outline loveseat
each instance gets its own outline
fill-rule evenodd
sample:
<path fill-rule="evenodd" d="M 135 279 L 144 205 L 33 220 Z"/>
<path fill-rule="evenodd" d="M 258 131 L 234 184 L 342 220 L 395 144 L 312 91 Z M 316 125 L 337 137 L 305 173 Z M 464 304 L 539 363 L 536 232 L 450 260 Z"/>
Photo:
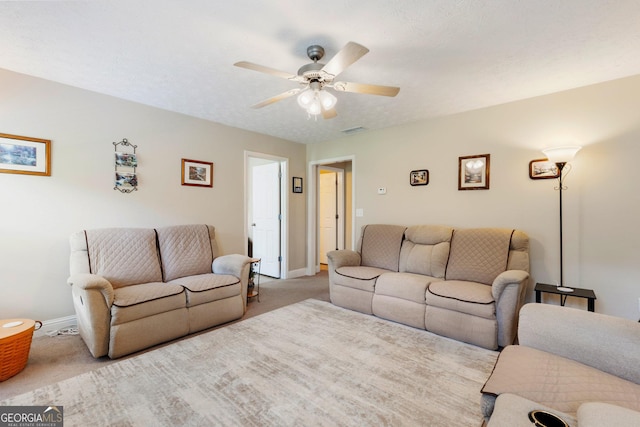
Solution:
<path fill-rule="evenodd" d="M 88 230 L 75 233 L 70 237 L 70 275 L 68 282 L 71 286 L 79 333 L 94 357 L 108 356 L 116 358 L 192 333 L 241 318 L 246 310 L 247 292 L 250 258 L 238 254 L 219 256 L 214 226 L 201 224 L 172 226 L 160 228 L 111 228 Z"/>
<path fill-rule="evenodd" d="M 398 225 L 373 224 L 363 226 L 356 252 L 348 249 L 328 252 L 331 303 L 336 305 L 401 323 L 490 349 L 497 349 L 513 343 L 517 328 L 517 313 L 523 303 L 529 281 L 529 268 L 528 237 L 524 232 L 510 229 L 492 228 L 455 229 L 451 227 L 438 225 L 420 225 L 408 227 Z"/>
<path fill-rule="evenodd" d="M 640 426 L 640 325 L 634 321 L 567 307 L 531 303 L 521 307 L 518 336 L 519 344 L 506 347 L 500 354 L 492 373 L 482 389 L 481 406 L 489 427 L 507 427 L 530 426 L 528 412 L 537 409 L 544 409 L 558 416 L 571 426 L 587 427 L 604 426 Z"/>

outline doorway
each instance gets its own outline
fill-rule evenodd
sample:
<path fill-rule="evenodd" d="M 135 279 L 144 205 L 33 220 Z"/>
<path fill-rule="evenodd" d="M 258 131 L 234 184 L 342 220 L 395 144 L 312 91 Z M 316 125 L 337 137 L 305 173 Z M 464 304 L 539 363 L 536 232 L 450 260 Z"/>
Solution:
<path fill-rule="evenodd" d="M 245 152 L 245 230 L 247 245 L 247 255 L 261 259 L 260 274 L 274 278 L 287 278 L 286 255 L 287 205 L 287 194 L 284 187 L 286 181 L 287 159 L 272 156 L 260 153 Z"/>
<path fill-rule="evenodd" d="M 328 261 L 326 253 L 333 250 L 344 249 L 344 223 L 345 219 L 344 204 L 344 180 L 345 170 L 340 168 L 324 166 L 318 166 L 318 256 L 321 270 L 326 268 Z"/>
<path fill-rule="evenodd" d="M 353 249 L 355 245 L 354 229 L 355 225 L 354 211 L 355 201 L 355 156 L 345 156 L 347 157 L 328 159 L 309 162 L 308 169 L 309 190 L 307 201 L 308 206 L 307 227 L 308 244 L 307 259 L 307 275 L 315 275 L 327 262 L 326 253 L 336 248 L 343 249 Z M 321 200 L 332 200 L 335 194 L 337 198 L 334 205 L 339 208 L 337 214 L 329 202 L 327 209 Z M 333 172 L 338 174 L 338 182 L 337 189 L 333 178 L 325 178 L 321 175 L 329 175 Z M 335 193 L 331 193 L 327 188 L 334 187 Z M 323 184 L 324 180 L 328 181 Z"/>

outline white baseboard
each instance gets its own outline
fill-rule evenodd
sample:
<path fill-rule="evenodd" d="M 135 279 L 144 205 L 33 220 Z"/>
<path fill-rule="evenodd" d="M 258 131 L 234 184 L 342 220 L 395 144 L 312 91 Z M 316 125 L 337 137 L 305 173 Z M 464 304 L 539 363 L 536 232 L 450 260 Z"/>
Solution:
<path fill-rule="evenodd" d="M 77 319 L 75 315 L 43 321 L 42 327 L 38 330 L 34 332 L 34 337 L 43 336 L 50 332 L 55 331 L 66 328 L 73 327 L 77 326 Z"/>
<path fill-rule="evenodd" d="M 287 278 L 289 279 L 301 277 L 309 275 L 307 273 L 306 267 L 301 269 L 293 270 L 288 272 Z"/>

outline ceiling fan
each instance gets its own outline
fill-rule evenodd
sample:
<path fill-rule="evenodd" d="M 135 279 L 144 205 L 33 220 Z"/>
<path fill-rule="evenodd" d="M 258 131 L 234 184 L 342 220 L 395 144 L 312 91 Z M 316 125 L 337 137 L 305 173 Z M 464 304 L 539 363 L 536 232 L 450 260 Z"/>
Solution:
<path fill-rule="evenodd" d="M 349 66 L 369 52 L 367 48 L 355 42 L 349 42 L 334 56 L 325 64 L 319 63 L 325 52 L 323 46 L 314 45 L 307 47 L 307 55 L 313 62 L 302 66 L 296 74 L 289 73 L 249 62 L 243 61 L 233 64 L 236 66 L 268 74 L 296 82 L 300 84 L 299 88 L 292 89 L 253 105 L 252 108 L 261 108 L 298 94 L 298 103 L 311 115 L 316 116 L 320 114 L 327 120 L 336 116 L 335 106 L 337 98 L 325 89 L 330 88 L 337 91 L 378 95 L 393 97 L 397 95 L 400 89 L 396 87 L 337 81 L 333 80 Z"/>

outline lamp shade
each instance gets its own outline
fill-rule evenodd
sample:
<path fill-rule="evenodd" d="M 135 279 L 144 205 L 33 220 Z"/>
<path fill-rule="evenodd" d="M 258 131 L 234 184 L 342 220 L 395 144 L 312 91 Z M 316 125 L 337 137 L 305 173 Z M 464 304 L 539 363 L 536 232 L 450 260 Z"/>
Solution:
<path fill-rule="evenodd" d="M 565 146 L 561 147 L 558 147 L 541 150 L 550 161 L 556 163 L 566 163 L 570 161 L 574 158 L 576 154 L 582 147 L 578 146 Z"/>

